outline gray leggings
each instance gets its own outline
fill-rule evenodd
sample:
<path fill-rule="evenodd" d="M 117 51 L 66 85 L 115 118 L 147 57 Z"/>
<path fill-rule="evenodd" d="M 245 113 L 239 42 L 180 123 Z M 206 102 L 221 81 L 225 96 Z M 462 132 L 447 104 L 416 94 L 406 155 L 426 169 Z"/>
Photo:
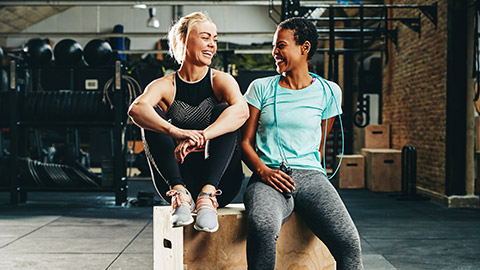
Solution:
<path fill-rule="evenodd" d="M 244 195 L 244 201 L 248 218 L 247 253 L 247 258 L 249 269 L 273 270 L 275 266 L 276 254 L 276 241 L 279 235 L 282 224 L 287 220 L 293 211 L 300 215 L 316 236 L 324 242 L 336 260 L 337 269 L 363 269 L 359 234 L 349 214 L 338 193 L 323 173 L 313 170 L 303 170 L 293 169 L 292 177 L 296 184 L 296 190 L 290 195 L 284 195 L 260 180 L 259 176 L 253 175 Z"/>

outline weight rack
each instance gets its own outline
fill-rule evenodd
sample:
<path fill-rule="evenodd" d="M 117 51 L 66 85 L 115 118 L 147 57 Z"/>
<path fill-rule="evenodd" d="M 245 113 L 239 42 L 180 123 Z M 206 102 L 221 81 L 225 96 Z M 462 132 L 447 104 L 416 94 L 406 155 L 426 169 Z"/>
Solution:
<path fill-rule="evenodd" d="M 120 62 L 116 61 L 114 66 L 103 67 L 106 69 L 113 69 L 114 78 L 113 82 L 114 86 L 112 105 L 113 105 L 113 119 L 96 121 L 80 121 L 76 120 L 54 121 L 26 121 L 18 111 L 23 103 L 23 93 L 17 81 L 17 72 L 21 67 L 12 59 L 9 66 L 8 117 L 7 122 L 3 116 L 0 122 L 0 127 L 8 127 L 10 138 L 10 158 L 8 162 L 7 188 L 10 193 L 10 204 L 16 204 L 27 201 L 27 192 L 100 192 L 113 191 L 115 194 L 115 201 L 116 205 L 120 205 L 126 201 L 128 185 L 126 175 L 126 167 L 124 142 L 122 137 L 123 131 L 126 126 L 126 111 L 124 107 L 125 101 L 124 90 L 121 83 L 122 70 L 122 66 Z M 25 137 L 25 128 L 46 127 L 86 127 L 90 128 L 101 127 L 113 129 L 113 186 L 109 187 L 53 187 L 31 186 L 21 186 L 18 181 L 19 171 L 19 166 L 20 145 L 21 139 Z M 6 191 L 4 186 L 0 191 Z"/>

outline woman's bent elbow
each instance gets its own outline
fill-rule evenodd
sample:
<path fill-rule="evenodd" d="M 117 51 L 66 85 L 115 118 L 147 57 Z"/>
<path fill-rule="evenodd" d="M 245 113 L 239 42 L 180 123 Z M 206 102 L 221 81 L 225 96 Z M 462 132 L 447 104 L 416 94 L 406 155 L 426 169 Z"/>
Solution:
<path fill-rule="evenodd" d="M 138 114 L 138 109 L 139 111 L 138 105 L 134 103 L 132 103 L 129 108 L 127 112 L 127 113 L 130 118 L 135 119 Z"/>
<path fill-rule="evenodd" d="M 246 139 L 242 139 L 241 143 L 240 144 L 242 151 L 245 153 L 250 146 L 251 148 L 251 146 L 250 142 Z"/>
<path fill-rule="evenodd" d="M 248 120 L 249 116 L 249 112 L 248 108 L 249 107 L 245 108 L 241 111 L 240 118 L 241 118 L 243 123 L 244 123 Z"/>

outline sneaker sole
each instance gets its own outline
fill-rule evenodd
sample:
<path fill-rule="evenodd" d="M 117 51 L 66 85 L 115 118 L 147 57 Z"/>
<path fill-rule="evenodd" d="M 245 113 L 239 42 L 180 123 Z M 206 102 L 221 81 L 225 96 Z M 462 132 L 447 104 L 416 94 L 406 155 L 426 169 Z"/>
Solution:
<path fill-rule="evenodd" d="M 173 227 L 182 227 L 190 225 L 194 221 L 193 217 L 189 217 L 191 218 L 187 221 L 186 222 L 182 222 L 172 223 Z"/>
<path fill-rule="evenodd" d="M 219 227 L 218 223 L 217 226 L 215 228 L 211 229 L 206 228 L 202 228 L 198 226 L 196 225 L 198 224 L 194 224 L 194 226 L 193 226 L 195 230 L 203 232 L 207 232 L 212 233 L 217 231 Z"/>

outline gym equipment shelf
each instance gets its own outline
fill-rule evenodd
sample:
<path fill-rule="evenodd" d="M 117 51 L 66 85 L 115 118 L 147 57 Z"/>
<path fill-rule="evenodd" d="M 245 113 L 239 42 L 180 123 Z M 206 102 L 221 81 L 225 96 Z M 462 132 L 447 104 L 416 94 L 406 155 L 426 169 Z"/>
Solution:
<path fill-rule="evenodd" d="M 16 124 L 20 126 L 35 127 L 55 127 L 53 126 L 68 127 L 72 126 L 79 127 L 112 127 L 116 124 L 114 122 L 102 121 L 95 121 L 91 122 L 81 121 L 52 121 L 54 122 L 46 121 L 20 121 Z"/>
<path fill-rule="evenodd" d="M 98 121 L 49 121 L 45 120 L 37 121 L 30 120 L 24 121 L 19 113 L 19 109 L 24 94 L 17 83 L 17 78 L 16 73 L 20 66 L 13 59 L 10 63 L 8 106 L 9 117 L 0 122 L 0 127 L 8 127 L 10 138 L 10 157 L 8 167 L 7 186 L 0 187 L 0 191 L 4 191 L 8 189 L 10 193 L 10 201 L 13 205 L 21 202 L 25 202 L 27 198 L 27 192 L 100 192 L 113 191 L 115 194 L 115 201 L 116 205 L 120 205 L 126 201 L 128 184 L 126 174 L 126 165 L 122 134 L 126 124 L 125 98 L 123 93 L 121 79 L 121 64 L 118 60 L 114 66 L 114 76 L 113 83 L 114 87 L 112 104 L 114 108 L 113 111 L 113 119 Z M 105 127 L 113 129 L 113 186 L 79 187 L 72 186 L 64 187 L 21 186 L 18 181 L 19 173 L 19 155 L 20 137 L 25 136 L 25 128 L 37 128 L 40 127 L 77 127 L 92 128 Z M 103 67 L 109 69 L 113 67 Z"/>

